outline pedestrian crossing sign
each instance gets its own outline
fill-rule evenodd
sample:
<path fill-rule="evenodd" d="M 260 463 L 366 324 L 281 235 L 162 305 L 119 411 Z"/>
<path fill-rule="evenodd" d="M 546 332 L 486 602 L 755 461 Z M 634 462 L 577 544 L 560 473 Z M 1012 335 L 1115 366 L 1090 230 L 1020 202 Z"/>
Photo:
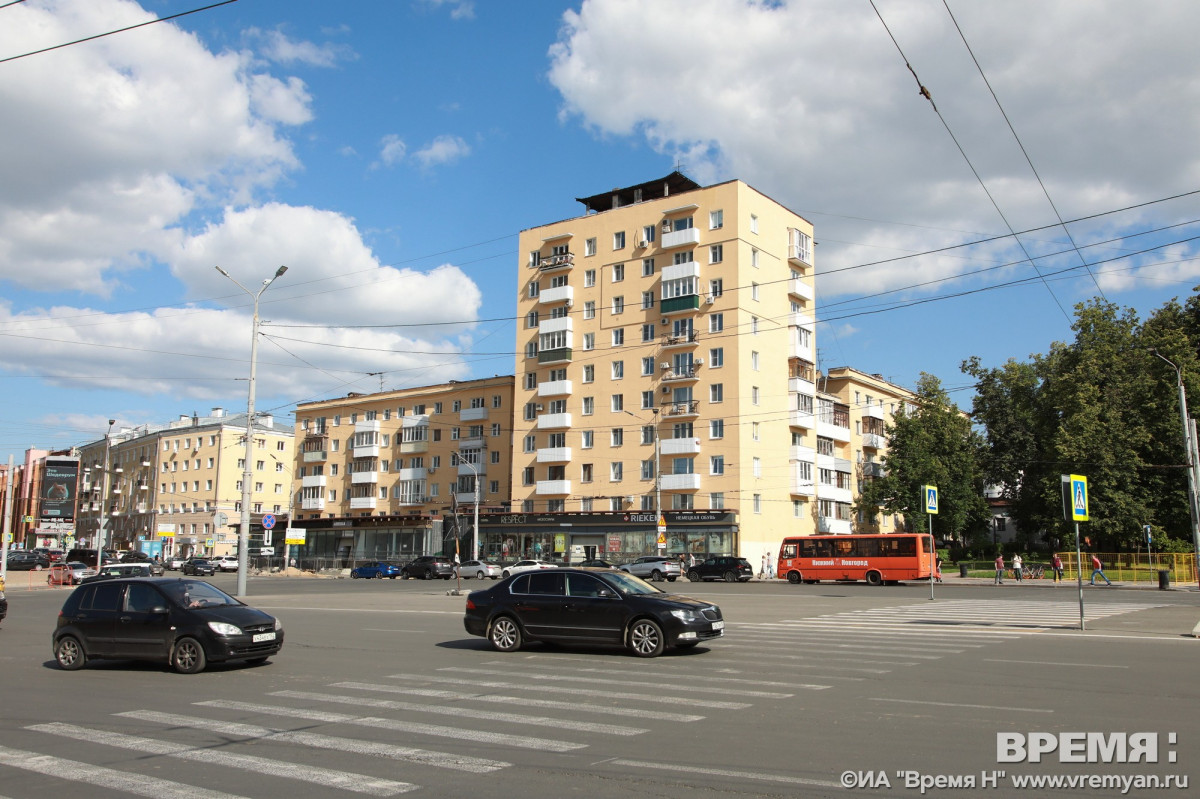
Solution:
<path fill-rule="evenodd" d="M 1089 521 L 1087 476 L 1070 474 L 1072 521 Z"/>
<path fill-rule="evenodd" d="M 938 490 L 936 486 L 930 485 L 922 486 L 926 513 L 935 515 L 938 514 Z"/>

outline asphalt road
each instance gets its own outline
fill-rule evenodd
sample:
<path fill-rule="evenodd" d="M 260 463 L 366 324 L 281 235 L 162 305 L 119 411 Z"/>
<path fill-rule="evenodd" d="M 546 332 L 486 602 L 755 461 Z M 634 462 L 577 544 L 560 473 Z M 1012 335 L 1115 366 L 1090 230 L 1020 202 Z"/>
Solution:
<path fill-rule="evenodd" d="M 66 591 L 10 589 L 10 614 L 0 629 L 0 797 L 19 799 L 64 795 L 180 797 L 344 797 L 356 794 L 434 797 L 919 796 L 922 778 L 928 795 L 1118 796 L 1121 787 L 1023 788 L 1014 780 L 1073 775 L 1098 782 L 1153 776 L 1200 780 L 1196 623 L 1200 621 L 1200 592 L 1086 588 L 1087 631 L 1080 632 L 1075 587 L 940 584 L 930 602 L 928 585 L 889 586 L 687 583 L 662 586 L 719 603 L 728 622 L 726 638 L 687 652 L 645 661 L 614 651 L 530 646 L 516 655 L 500 655 L 462 630 L 463 597 L 446 595 L 454 583 L 257 577 L 249 580 L 248 601 L 280 617 L 288 635 L 283 652 L 264 667 L 218 666 L 191 677 L 154 665 L 97 662 L 74 674 L 57 670 L 50 653 L 50 632 Z M 1012 748 L 1015 740 L 1057 747 L 1035 764 Z M 1117 762 L 1147 749 L 1156 743 L 1155 762 Z M 1130 790 L 1128 795 L 1188 795 L 1188 789 Z M 232 592 L 237 577 L 219 574 L 212 582 Z M 1081 733 L 1082 762 L 1073 762 L 1073 733 Z"/>

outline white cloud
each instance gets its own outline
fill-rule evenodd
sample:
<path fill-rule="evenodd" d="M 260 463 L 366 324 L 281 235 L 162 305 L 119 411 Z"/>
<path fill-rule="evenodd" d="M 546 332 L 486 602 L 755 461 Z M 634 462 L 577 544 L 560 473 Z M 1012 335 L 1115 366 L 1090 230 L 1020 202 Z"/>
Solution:
<path fill-rule="evenodd" d="M 380 161 L 383 165 L 392 166 L 404 159 L 406 151 L 406 146 L 403 140 L 397 134 L 387 134 L 381 139 L 380 157 Z"/>
<path fill-rule="evenodd" d="M 457 20 L 474 19 L 475 15 L 475 4 L 470 0 L 422 0 L 428 5 L 434 8 L 449 7 L 451 18 Z"/>
<path fill-rule="evenodd" d="M 471 150 L 468 144 L 460 137 L 449 135 L 440 135 L 427 145 L 413 154 L 420 164 L 425 168 L 455 162 L 469 155 Z"/>
<path fill-rule="evenodd" d="M 549 78 L 563 97 L 562 113 L 605 135 L 637 136 L 683 163 L 685 172 L 702 182 L 737 176 L 815 221 L 821 271 L 962 242 L 1008 231 L 904 64 L 910 62 L 1013 227 L 1018 230 L 1054 222 L 1054 215 L 942 4 L 892 0 L 876 4 L 904 52 L 902 57 L 870 5 L 826 0 L 787 3 L 751 0 L 585 0 L 578 10 L 565 13 L 559 40 L 551 49 Z M 1200 5 L 1180 3 L 1156 5 L 1153 15 L 1120 0 L 1045 3 L 1028 0 L 1001 4 L 958 4 L 953 12 L 1061 213 L 1068 219 L 1194 188 L 1200 175 L 1200 153 L 1190 144 L 1200 137 L 1200 63 L 1191 33 L 1200 23 Z M 1019 258 L 1021 251 L 1007 244 L 818 279 L 823 298 L 859 291 L 864 284 L 891 289 Z M 1062 231 L 1047 231 L 1033 238 L 1061 241 Z M 687 46 L 661 47 L 663 41 L 686 42 Z"/>
<path fill-rule="evenodd" d="M 353 57 L 353 52 L 344 46 L 326 43 L 319 45 L 309 41 L 293 40 L 280 30 L 263 31 L 256 28 L 246 30 L 246 38 L 262 41 L 261 52 L 264 57 L 276 62 L 288 65 L 299 63 L 322 67 L 332 67 L 340 60 L 345 60 Z M 345 30 L 330 29 L 327 34 L 345 34 Z"/>

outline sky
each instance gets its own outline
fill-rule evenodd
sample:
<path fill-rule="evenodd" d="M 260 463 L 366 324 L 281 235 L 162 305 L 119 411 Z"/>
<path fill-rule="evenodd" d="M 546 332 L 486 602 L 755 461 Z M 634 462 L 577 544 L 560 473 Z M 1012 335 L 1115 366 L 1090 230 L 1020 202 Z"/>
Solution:
<path fill-rule="evenodd" d="M 109 418 L 126 428 L 221 408 L 245 412 L 254 295 L 282 264 L 289 269 L 261 294 L 255 408 L 288 420 L 298 402 L 515 372 L 517 232 L 581 214 L 578 198 L 682 171 L 703 185 L 740 178 L 815 224 L 818 367 L 852 366 L 912 389 L 922 371 L 937 376 L 963 408 L 970 405 L 970 383 L 958 366 L 973 355 L 993 367 L 1070 340 L 1074 305 L 1099 297 L 1145 316 L 1200 284 L 1200 47 L 1200 5 L 1190 0 L 1011 0 L 995 3 L 931 0 L 524 0 L 238 0 L 159 23 L 217 0 L 0 0 L 0 462 L 29 448 L 59 449 L 103 438 Z"/>

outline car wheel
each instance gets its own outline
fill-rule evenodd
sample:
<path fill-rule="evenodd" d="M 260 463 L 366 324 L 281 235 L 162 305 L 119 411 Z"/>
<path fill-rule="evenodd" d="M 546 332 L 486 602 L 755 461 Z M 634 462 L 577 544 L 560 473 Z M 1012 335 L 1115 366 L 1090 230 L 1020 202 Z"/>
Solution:
<path fill-rule="evenodd" d="M 68 635 L 61 638 L 55 646 L 55 658 L 60 668 L 64 670 L 78 670 L 86 664 L 86 655 L 78 639 L 72 636 Z"/>
<path fill-rule="evenodd" d="M 729 583 L 737 582 L 738 578 L 737 575 L 731 571 L 727 571 L 724 575 L 724 580 Z"/>
<path fill-rule="evenodd" d="M 502 573 L 502 578 L 507 578 L 510 576 L 510 572 L 506 570 Z"/>
<path fill-rule="evenodd" d="M 664 646 L 663 634 L 660 626 L 651 619 L 640 619 L 633 624 L 628 635 L 628 643 L 631 650 L 636 656 L 647 658 L 655 657 L 662 653 Z"/>
<path fill-rule="evenodd" d="M 449 580 L 452 578 L 452 575 L 448 574 L 443 576 L 443 579 L 448 581 Z"/>
<path fill-rule="evenodd" d="M 481 580 L 485 578 L 483 577 L 485 576 L 483 571 L 479 571 L 476 575 L 476 578 Z"/>
<path fill-rule="evenodd" d="M 877 571 L 871 571 L 866 574 L 866 580 L 869 585 L 874 586 L 879 586 L 883 584 L 882 575 Z"/>
<path fill-rule="evenodd" d="M 661 572 L 656 569 L 652 571 L 650 577 L 651 581 L 661 581 L 662 577 Z"/>
<path fill-rule="evenodd" d="M 376 579 L 381 579 L 384 577 L 383 576 L 382 572 L 377 572 L 375 576 Z"/>
<path fill-rule="evenodd" d="M 787 573 L 787 578 L 789 583 L 794 584 L 799 584 L 802 580 L 802 576 L 799 572 L 794 571 Z"/>
<path fill-rule="evenodd" d="M 508 616 L 501 616 L 493 621 L 489 635 L 489 639 L 495 649 L 501 652 L 511 652 L 519 650 L 522 644 L 522 634 L 519 626 L 513 618 Z"/>
<path fill-rule="evenodd" d="M 203 671 L 206 665 L 206 657 L 202 646 L 195 638 L 185 637 L 176 642 L 171 658 L 171 664 L 176 671 L 183 674 L 195 674 Z"/>
<path fill-rule="evenodd" d="M 687 576 L 689 581 L 696 582 L 700 582 L 702 578 L 699 572 L 693 569 L 694 570 L 689 571 Z"/>
<path fill-rule="evenodd" d="M 667 578 L 668 582 L 675 582 L 677 578 L 673 576 Z"/>
<path fill-rule="evenodd" d="M 358 579 L 359 575 L 352 571 L 350 575 L 351 579 Z"/>

